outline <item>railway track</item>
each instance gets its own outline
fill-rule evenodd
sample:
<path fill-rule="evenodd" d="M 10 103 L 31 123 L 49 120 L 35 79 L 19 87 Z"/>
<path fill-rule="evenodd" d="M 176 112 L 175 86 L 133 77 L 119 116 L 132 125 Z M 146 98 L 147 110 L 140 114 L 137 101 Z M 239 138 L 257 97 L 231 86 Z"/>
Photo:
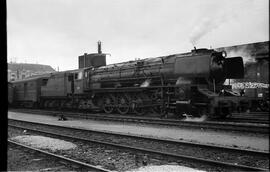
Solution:
<path fill-rule="evenodd" d="M 262 123 L 269 124 L 269 112 L 252 112 L 248 113 L 233 113 L 231 117 L 226 120 L 241 122 L 256 123 Z"/>
<path fill-rule="evenodd" d="M 104 169 L 97 166 L 91 165 L 80 161 L 65 157 L 65 156 L 58 155 L 50 152 L 35 148 L 22 144 L 15 142 L 11 140 L 8 140 L 9 147 L 10 146 L 14 146 L 21 149 L 26 149 L 32 151 L 36 153 L 42 154 L 49 157 L 54 159 L 58 159 L 59 161 L 68 163 L 70 165 L 74 166 L 79 170 L 85 170 L 93 172 L 111 172 L 110 170 Z"/>
<path fill-rule="evenodd" d="M 269 126 L 269 121 L 268 121 L 264 119 L 255 119 L 257 120 L 253 119 L 249 119 L 236 117 L 231 117 L 227 119 L 222 120 L 225 122 L 229 122 L 240 123 L 244 123 L 259 124 L 268 124 Z"/>
<path fill-rule="evenodd" d="M 170 158 L 183 161 L 193 162 L 201 164 L 206 164 L 212 168 L 221 167 L 227 170 L 250 171 L 269 171 L 269 165 L 264 165 L 266 167 L 261 169 L 262 163 L 267 164 L 269 163 L 269 152 L 263 152 L 247 150 L 232 148 L 209 145 L 204 145 L 192 143 L 152 138 L 140 136 L 127 135 L 116 133 L 85 130 L 59 126 L 29 122 L 14 120 L 9 120 L 9 127 L 18 128 L 18 129 L 41 133 L 59 138 L 60 137 L 67 139 L 78 140 L 89 143 L 101 144 L 119 149 L 130 150 L 134 152 L 141 152 L 149 155 L 150 156 L 158 155 L 166 159 Z M 229 155 L 230 160 L 226 160 L 226 158 L 221 158 L 225 155 Z M 190 150 L 189 154 L 184 152 L 184 150 Z M 199 156 L 203 154 L 203 158 Z M 243 163 L 246 159 L 247 161 Z"/>
<path fill-rule="evenodd" d="M 247 113 L 233 113 L 232 116 L 233 117 L 245 119 L 251 119 L 256 120 L 254 119 L 263 120 L 267 120 L 265 121 L 269 120 L 269 112 L 259 112 L 261 113 L 257 112 L 256 113 L 254 112 L 251 112 Z"/>
<path fill-rule="evenodd" d="M 202 122 L 196 121 L 186 121 L 171 119 L 163 119 L 147 117 L 138 117 L 126 116 L 114 115 L 94 114 L 90 114 L 74 112 L 64 112 L 44 110 L 22 109 L 14 109 L 11 111 L 15 112 L 19 112 L 37 114 L 50 115 L 54 116 L 58 115 L 63 114 L 67 117 L 75 118 L 86 119 L 109 121 L 131 122 L 134 123 L 134 122 L 139 123 L 157 125 L 161 125 L 186 128 L 209 129 L 214 130 L 233 131 L 253 133 L 258 133 L 269 134 L 269 124 L 245 123 L 234 122 L 230 122 L 206 121 Z"/>

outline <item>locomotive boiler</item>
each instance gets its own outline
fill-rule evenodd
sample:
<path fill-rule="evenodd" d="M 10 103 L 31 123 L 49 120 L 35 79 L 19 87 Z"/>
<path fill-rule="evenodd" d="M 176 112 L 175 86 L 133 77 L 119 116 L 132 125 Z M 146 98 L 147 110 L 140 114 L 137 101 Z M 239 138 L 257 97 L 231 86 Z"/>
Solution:
<path fill-rule="evenodd" d="M 220 86 L 227 78 L 242 78 L 244 73 L 242 57 L 226 58 L 226 52 L 215 52 L 214 50 L 202 49 L 195 49 L 190 53 L 180 54 L 146 59 L 114 64 L 92 69 L 89 73 L 91 77 L 91 88 L 130 87 L 144 83 L 143 81 L 155 82 L 152 85 L 160 84 L 160 79 L 166 81 L 166 85 L 170 84 L 175 85 L 180 85 L 184 82 L 187 82 L 195 84 L 200 84 L 199 80 L 205 80 L 209 84 L 213 86 Z M 158 80 L 158 83 L 153 81 Z"/>

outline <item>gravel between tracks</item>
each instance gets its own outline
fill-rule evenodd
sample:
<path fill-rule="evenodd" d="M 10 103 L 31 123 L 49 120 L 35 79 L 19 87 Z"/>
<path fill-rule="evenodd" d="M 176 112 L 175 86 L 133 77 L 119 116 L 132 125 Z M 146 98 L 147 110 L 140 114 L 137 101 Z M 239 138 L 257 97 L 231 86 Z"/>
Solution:
<path fill-rule="evenodd" d="M 22 136 L 18 136 L 11 138 L 11 140 L 19 142 L 35 148 L 49 149 L 53 151 L 61 150 L 65 150 L 72 149 L 76 148 L 76 145 L 72 143 L 57 139 L 49 138 L 50 137 L 39 136 L 21 135 Z"/>
<path fill-rule="evenodd" d="M 204 172 L 204 171 L 192 169 L 192 168 L 185 167 L 174 165 L 162 165 L 160 166 L 153 166 L 141 167 L 141 168 L 129 171 L 126 172 Z"/>
<path fill-rule="evenodd" d="M 109 142 L 107 143 L 124 144 L 130 146 L 134 146 L 144 148 L 166 152 L 185 155 L 190 156 L 195 156 L 200 158 L 233 163 L 237 163 L 243 165 L 258 167 L 265 168 L 269 168 L 269 160 L 261 157 L 256 157 L 240 153 L 232 152 L 226 152 L 208 148 L 209 149 L 204 149 L 199 147 L 193 146 L 184 145 L 172 143 L 166 143 L 138 138 L 134 138 L 122 136 L 108 134 L 102 133 L 98 133 L 85 130 L 75 130 L 71 128 L 66 128 L 60 129 L 56 126 L 50 126 L 35 124 L 28 123 L 16 121 L 11 121 L 10 120 L 11 124 L 15 124 L 21 126 L 28 127 L 32 128 L 36 130 L 43 130 L 55 133 L 63 134 L 71 136 L 76 136 L 82 138 L 90 138 L 95 140 L 104 141 Z"/>
<path fill-rule="evenodd" d="M 50 158 L 37 154 L 30 153 L 18 148 L 12 146 L 8 146 L 8 156 L 7 171 L 66 171 L 75 170 L 72 168 L 62 164 L 57 161 L 53 160 Z"/>
<path fill-rule="evenodd" d="M 90 138 L 98 140 L 105 141 L 112 143 L 123 143 L 132 146 L 139 146 L 145 148 L 180 154 L 184 153 L 184 154 L 191 156 L 195 155 L 199 156 L 197 157 L 214 159 L 219 161 L 221 160 L 244 165 L 248 165 L 255 166 L 263 168 L 268 168 L 269 159 L 267 160 L 264 159 L 260 160 L 251 156 L 241 155 L 226 153 L 221 153 L 213 152 L 206 150 L 200 150 L 199 148 L 193 147 L 188 148 L 184 146 L 184 147 L 180 146 L 176 146 L 173 144 L 161 144 L 150 141 L 146 142 L 147 141 L 139 139 L 123 138 L 115 136 L 113 138 L 109 135 L 97 134 L 86 131 L 86 132 L 81 131 L 77 131 L 73 129 L 60 129 L 57 127 L 39 125 L 35 125 L 29 128 L 38 129 L 49 131 L 53 133 L 62 132 L 59 134 L 65 134 L 74 135 L 80 137 Z M 105 150 L 105 154 L 109 156 L 109 161 L 120 157 L 115 156 L 110 158 L 111 154 L 109 154 L 116 150 Z M 115 166 L 115 162 L 109 163 L 109 168 L 115 169 L 113 168 L 119 169 Z M 135 160 L 134 154 L 127 157 L 132 159 L 131 165 L 134 164 L 134 158 Z M 34 124 L 31 124 L 22 122 L 23 126 L 30 126 Z M 107 149 L 106 146 L 101 146 L 100 150 Z M 115 152 L 118 154 L 123 150 Z M 97 153 L 92 151 L 90 154 Z M 95 143 L 90 145 L 96 145 Z M 100 145 L 96 146 L 100 148 Z M 121 157 L 119 161 L 122 161 Z M 121 156 L 122 158 L 122 154 L 121 152 Z M 21 122 L 16 122 L 19 123 Z M 163 162 L 165 161 L 160 161 Z"/>

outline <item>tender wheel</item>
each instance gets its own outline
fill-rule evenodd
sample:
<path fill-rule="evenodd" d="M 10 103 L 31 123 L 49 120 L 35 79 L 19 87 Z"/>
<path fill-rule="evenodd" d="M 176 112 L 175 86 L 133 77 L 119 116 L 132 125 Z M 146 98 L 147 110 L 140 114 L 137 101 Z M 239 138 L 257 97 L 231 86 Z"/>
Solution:
<path fill-rule="evenodd" d="M 151 112 L 155 114 L 161 115 L 162 113 L 162 107 L 160 106 L 154 106 L 151 108 Z"/>
<path fill-rule="evenodd" d="M 117 102 L 118 104 L 117 111 L 121 114 L 123 115 L 128 113 L 129 111 L 130 105 L 128 97 L 125 95 L 120 95 L 118 98 Z"/>
<path fill-rule="evenodd" d="M 56 106 L 57 102 L 56 100 L 51 100 L 49 103 L 49 108 L 55 108 L 57 105 Z"/>
<path fill-rule="evenodd" d="M 103 101 L 103 109 L 105 113 L 109 114 L 113 112 L 114 110 L 115 99 L 113 95 L 106 95 L 108 96 L 104 96 Z"/>
<path fill-rule="evenodd" d="M 44 108 L 49 108 L 50 100 L 45 100 L 44 103 Z"/>
<path fill-rule="evenodd" d="M 68 109 L 72 109 L 73 108 L 72 105 L 73 107 L 72 100 L 67 100 L 65 104 L 65 107 Z"/>
<path fill-rule="evenodd" d="M 66 100 L 61 100 L 59 105 L 59 109 L 65 109 L 66 108 L 65 103 L 66 105 Z"/>

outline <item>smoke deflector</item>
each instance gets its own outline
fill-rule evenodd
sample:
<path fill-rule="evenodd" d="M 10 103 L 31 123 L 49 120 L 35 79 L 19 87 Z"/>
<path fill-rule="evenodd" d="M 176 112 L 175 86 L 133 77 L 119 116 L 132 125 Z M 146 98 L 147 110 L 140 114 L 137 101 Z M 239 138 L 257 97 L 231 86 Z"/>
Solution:
<path fill-rule="evenodd" d="M 240 79 L 244 77 L 244 66 L 242 57 L 233 57 L 231 58 L 226 58 L 224 63 L 225 75 L 227 79 Z"/>

